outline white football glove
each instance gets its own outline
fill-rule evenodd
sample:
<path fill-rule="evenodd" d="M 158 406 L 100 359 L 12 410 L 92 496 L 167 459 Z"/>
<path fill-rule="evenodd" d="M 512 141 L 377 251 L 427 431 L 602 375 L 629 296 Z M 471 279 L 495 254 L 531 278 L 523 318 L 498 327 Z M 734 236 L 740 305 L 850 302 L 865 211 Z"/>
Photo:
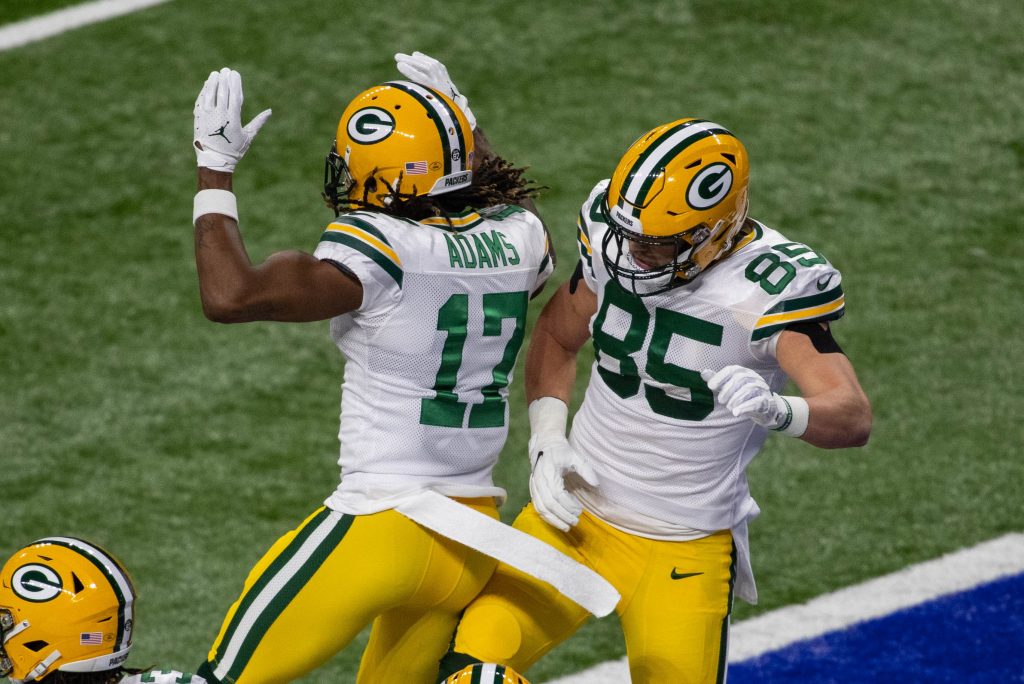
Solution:
<path fill-rule="evenodd" d="M 563 401 L 549 397 L 544 397 L 531 403 L 529 410 L 533 432 L 528 445 L 531 464 L 531 473 L 529 487 L 534 508 L 543 519 L 553 526 L 566 532 L 578 523 L 582 505 L 576 496 L 567 489 L 565 478 L 574 473 L 592 488 L 598 486 L 599 480 L 592 467 L 570 446 L 564 432 L 568 409 Z M 541 415 L 550 410 L 552 415 Z"/>
<path fill-rule="evenodd" d="M 718 402 L 722 404 L 736 417 L 745 417 L 762 426 L 774 430 L 781 430 L 788 427 L 793 416 L 792 406 L 786 399 L 772 391 L 765 380 L 757 372 L 738 365 L 730 365 L 716 372 L 706 369 L 701 372 L 701 376 L 715 394 Z"/>
<path fill-rule="evenodd" d="M 396 53 L 395 57 L 397 69 L 408 79 L 418 84 L 432 88 L 450 97 L 459 107 L 466 117 L 472 130 L 476 130 L 476 119 L 468 104 L 468 99 L 460 93 L 449 76 L 447 69 L 443 63 L 423 53 L 417 51 L 409 55 L 402 53 Z"/>
<path fill-rule="evenodd" d="M 238 72 L 224 67 L 218 72 L 211 72 L 196 100 L 194 111 L 194 147 L 196 151 L 198 166 L 231 173 L 248 149 L 253 139 L 272 113 L 270 109 L 263 111 L 245 126 L 241 125 L 241 112 L 243 100 L 241 78 Z"/>

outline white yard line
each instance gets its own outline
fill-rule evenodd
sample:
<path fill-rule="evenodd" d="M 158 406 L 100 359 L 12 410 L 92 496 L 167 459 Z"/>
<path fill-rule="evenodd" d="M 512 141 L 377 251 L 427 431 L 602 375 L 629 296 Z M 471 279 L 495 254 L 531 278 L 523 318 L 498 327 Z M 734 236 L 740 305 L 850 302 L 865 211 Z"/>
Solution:
<path fill-rule="evenodd" d="M 815 637 L 947 595 L 962 591 L 1005 577 L 1024 573 L 1024 534 L 1014 533 L 904 569 L 892 574 L 815 598 L 803 604 L 785 607 L 736 624 L 731 629 L 729 661 L 739 662 L 782 648 L 790 644 Z M 605 663 L 579 673 L 554 680 L 549 684 L 621 684 L 630 680 L 626 660 L 622 659 Z"/>
<path fill-rule="evenodd" d="M 14 23 L 0 26 L 0 51 L 11 49 L 53 36 L 90 24 L 95 23 L 164 3 L 170 0 L 94 0 Z"/>

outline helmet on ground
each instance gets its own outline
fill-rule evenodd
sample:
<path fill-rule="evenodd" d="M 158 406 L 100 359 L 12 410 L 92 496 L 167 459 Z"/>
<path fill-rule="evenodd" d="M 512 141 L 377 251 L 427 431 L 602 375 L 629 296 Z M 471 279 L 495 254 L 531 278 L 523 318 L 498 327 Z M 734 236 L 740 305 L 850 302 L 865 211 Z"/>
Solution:
<path fill-rule="evenodd" d="M 509 667 L 492 663 L 477 663 L 466 667 L 444 679 L 445 684 L 530 684 L 527 680 Z"/>
<path fill-rule="evenodd" d="M 747 192 L 749 180 L 749 160 L 743 144 L 727 129 L 706 120 L 687 118 L 657 127 L 639 138 L 621 158 L 610 180 L 604 210 L 609 227 L 603 242 L 603 259 L 610 273 L 626 290 L 642 296 L 661 293 L 693 279 L 731 249 L 747 218 Z M 648 264 L 640 255 L 646 253 L 659 253 L 663 257 Z"/>
<path fill-rule="evenodd" d="M 0 569 L 0 674 L 18 682 L 36 681 L 56 670 L 71 672 L 97 672 L 114 669 L 124 663 L 131 649 L 136 594 L 131 578 L 117 559 L 95 544 L 71 537 L 50 537 L 38 540 L 18 550 Z"/>
<path fill-rule="evenodd" d="M 381 207 L 387 205 L 394 192 L 415 196 L 437 195 L 468 187 L 472 181 L 472 163 L 474 152 L 473 132 L 462 110 L 447 96 L 433 89 L 408 81 L 390 81 L 362 92 L 349 103 L 339 121 L 334 148 L 327 156 L 325 168 L 324 199 L 337 213 L 369 205 Z"/>

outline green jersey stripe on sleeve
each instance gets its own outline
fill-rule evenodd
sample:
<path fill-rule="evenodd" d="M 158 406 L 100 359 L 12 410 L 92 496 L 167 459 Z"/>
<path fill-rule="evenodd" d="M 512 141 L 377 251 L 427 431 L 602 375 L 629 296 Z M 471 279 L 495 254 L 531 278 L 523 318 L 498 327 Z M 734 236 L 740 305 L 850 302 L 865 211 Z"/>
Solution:
<path fill-rule="evenodd" d="M 765 316 L 781 313 L 790 312 L 808 308 L 814 308 L 843 298 L 844 294 L 841 286 L 836 286 L 830 290 L 814 295 L 786 300 L 780 302 L 764 313 Z"/>
<path fill-rule="evenodd" d="M 372 235 L 391 248 L 391 244 L 384 234 L 370 222 L 360 217 L 356 214 L 346 214 L 335 219 L 332 223 L 352 226 L 359 228 Z"/>
<path fill-rule="evenodd" d="M 326 231 L 320 240 L 338 243 L 358 251 L 371 259 L 395 280 L 400 288 L 403 283 L 403 272 L 401 267 L 384 253 L 362 240 L 350 234 L 336 231 Z"/>

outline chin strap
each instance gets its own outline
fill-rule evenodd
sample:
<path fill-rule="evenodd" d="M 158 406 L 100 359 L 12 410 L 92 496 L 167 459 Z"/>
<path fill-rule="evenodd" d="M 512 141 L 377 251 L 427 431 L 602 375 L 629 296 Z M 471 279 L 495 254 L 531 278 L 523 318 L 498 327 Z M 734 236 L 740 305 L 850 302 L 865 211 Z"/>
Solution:
<path fill-rule="evenodd" d="M 34 680 L 46 673 L 53 663 L 61 657 L 61 653 L 59 650 L 55 650 L 32 669 L 23 681 L 24 682 L 29 682 Z"/>

